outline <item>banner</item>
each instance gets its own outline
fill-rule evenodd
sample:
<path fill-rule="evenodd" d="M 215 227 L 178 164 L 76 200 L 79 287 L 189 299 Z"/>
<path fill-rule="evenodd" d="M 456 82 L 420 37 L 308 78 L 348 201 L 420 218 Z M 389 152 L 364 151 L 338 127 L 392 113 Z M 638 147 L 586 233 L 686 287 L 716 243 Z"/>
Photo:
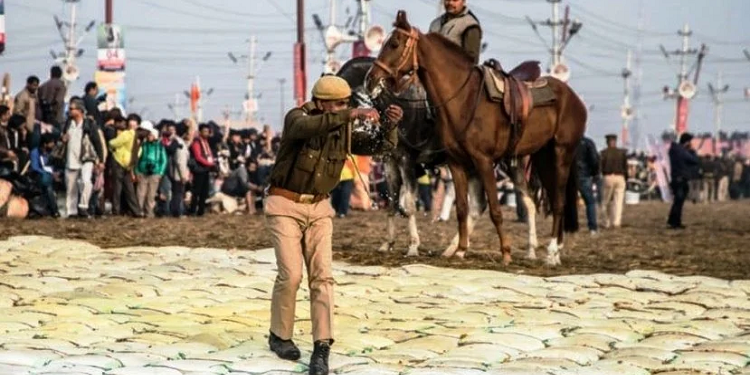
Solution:
<path fill-rule="evenodd" d="M 5 28 L 4 2 L 4 0 L 0 0 L 0 54 L 4 53 L 6 39 Z"/>
<path fill-rule="evenodd" d="M 681 134 L 687 131 L 687 126 L 688 108 L 689 100 L 682 97 L 677 98 L 677 113 L 675 126 L 675 130 L 676 134 Z"/>
<path fill-rule="evenodd" d="M 106 111 L 113 108 L 119 108 L 125 112 L 126 108 L 125 72 L 115 72 L 95 71 L 95 81 L 101 92 L 107 94 L 104 105 Z"/>
<path fill-rule="evenodd" d="M 100 71 L 125 71 L 125 65 L 124 34 L 120 25 L 102 24 L 98 26 L 97 37 L 97 66 Z"/>

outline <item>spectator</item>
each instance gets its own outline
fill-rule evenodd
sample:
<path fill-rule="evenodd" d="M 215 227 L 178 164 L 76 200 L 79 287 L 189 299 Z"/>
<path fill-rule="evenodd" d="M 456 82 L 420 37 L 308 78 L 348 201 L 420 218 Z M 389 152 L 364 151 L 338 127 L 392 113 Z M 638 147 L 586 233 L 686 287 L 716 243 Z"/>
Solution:
<path fill-rule="evenodd" d="M 39 78 L 35 76 L 29 76 L 27 79 L 25 88 L 15 96 L 14 100 L 13 113 L 23 116 L 26 120 L 27 126 L 35 120 L 37 119 L 41 119 L 41 113 L 37 113 L 38 100 Z"/>
<path fill-rule="evenodd" d="M 668 226 L 672 229 L 684 229 L 685 227 L 682 222 L 682 209 L 689 192 L 689 181 L 697 175 L 696 171 L 699 165 L 699 160 L 695 152 L 692 148 L 691 142 L 693 137 L 690 133 L 683 133 L 680 137 L 679 143 L 672 142 L 669 150 L 669 154 L 671 170 L 671 186 L 674 197 L 673 203 L 668 218 Z"/>
<path fill-rule="evenodd" d="M 209 193 L 210 183 L 210 173 L 217 168 L 214 154 L 210 147 L 209 140 L 211 133 L 209 124 L 201 124 L 199 127 L 199 135 L 195 140 L 191 146 L 191 152 L 193 160 L 192 171 L 193 176 L 192 187 L 192 196 L 190 209 L 190 213 L 199 216 L 203 216 L 205 212 L 206 202 Z"/>
<path fill-rule="evenodd" d="M 83 99 L 87 115 L 95 121 L 97 125 L 102 126 L 104 121 L 98 107 L 100 100 L 96 96 L 98 92 L 98 85 L 94 82 L 88 82 L 85 87 L 84 94 L 85 94 Z"/>
<path fill-rule="evenodd" d="M 65 84 L 62 79 L 62 69 L 58 66 L 53 66 L 50 70 L 50 79 L 41 85 L 38 90 L 39 103 L 41 110 L 41 121 L 53 124 L 58 128 L 65 122 L 64 117 L 65 98 L 67 90 Z M 80 110 L 85 111 L 85 107 Z"/>
<path fill-rule="evenodd" d="M 594 195 L 594 184 L 600 179 L 600 163 L 599 154 L 593 141 L 587 137 L 583 137 L 579 146 L 577 154 L 577 163 L 579 183 L 579 191 L 585 203 L 588 226 L 591 235 L 596 235 L 598 231 L 597 221 L 596 202 Z"/>
<path fill-rule="evenodd" d="M 149 132 L 141 146 L 140 155 L 135 170 L 137 184 L 137 191 L 138 207 L 140 208 L 141 216 L 150 218 L 154 216 L 155 201 L 157 192 L 161 179 L 165 173 L 167 168 L 167 160 L 166 149 L 160 141 L 158 132 L 150 121 L 142 121 L 140 128 Z"/>
<path fill-rule="evenodd" d="M 0 105 L 0 175 L 5 175 L 10 173 L 16 169 L 16 165 L 18 158 L 16 154 L 13 150 L 14 139 L 15 137 L 14 133 L 9 126 L 9 121 L 11 117 L 10 109 L 4 105 Z"/>
<path fill-rule="evenodd" d="M 71 100 L 69 107 L 70 119 L 63 129 L 63 142 L 66 146 L 66 163 L 65 168 L 66 194 L 66 213 L 68 217 L 78 216 L 84 218 L 89 218 L 88 208 L 93 186 L 93 172 L 95 167 L 103 171 L 103 152 L 101 148 L 100 135 L 96 126 L 91 120 L 85 118 L 84 106 L 82 100 L 76 98 Z"/>
<path fill-rule="evenodd" d="M 351 159 L 347 159 L 341 172 L 341 176 L 338 185 L 331 191 L 331 202 L 338 218 L 344 218 L 348 214 L 351 196 L 354 183 L 355 172 L 353 163 L 352 163 Z"/>
<path fill-rule="evenodd" d="M 188 128 L 182 123 L 169 126 L 172 139 L 177 145 L 173 153 L 170 158 L 170 167 L 168 174 L 171 183 L 170 214 L 175 217 L 181 217 L 184 213 L 184 202 L 185 188 L 190 178 L 190 172 L 188 168 L 188 162 L 190 155 L 186 142 L 188 135 Z"/>
<path fill-rule="evenodd" d="M 31 151 L 30 161 L 31 177 L 42 190 L 44 199 L 46 203 L 47 212 L 53 217 L 60 217 L 57 205 L 57 201 L 54 186 L 59 177 L 54 171 L 49 159 L 50 154 L 56 143 L 55 136 L 51 133 L 46 133 L 41 136 L 40 146 Z"/>
<path fill-rule="evenodd" d="M 131 167 L 134 156 L 133 151 L 136 140 L 135 130 L 128 128 L 122 116 L 114 120 L 115 124 L 116 136 L 109 143 L 113 158 L 111 175 L 112 177 L 112 215 L 119 215 L 123 214 L 122 198 L 124 197 L 127 208 L 131 215 L 136 216 L 140 216 L 141 212 L 137 202 L 134 183 L 134 176 Z"/>

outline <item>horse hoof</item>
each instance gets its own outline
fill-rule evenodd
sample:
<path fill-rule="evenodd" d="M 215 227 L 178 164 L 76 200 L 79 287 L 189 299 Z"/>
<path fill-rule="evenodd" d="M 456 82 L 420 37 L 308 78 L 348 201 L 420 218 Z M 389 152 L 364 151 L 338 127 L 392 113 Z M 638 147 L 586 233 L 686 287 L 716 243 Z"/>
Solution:
<path fill-rule="evenodd" d="M 510 254 L 505 254 L 504 256 L 503 254 L 503 258 L 502 262 L 503 266 L 508 266 L 511 264 L 512 260 Z"/>
<path fill-rule="evenodd" d="M 559 251 L 558 253 L 556 253 L 554 257 L 555 263 L 555 265 L 561 265 L 560 255 Z"/>
<path fill-rule="evenodd" d="M 536 260 L 537 258 L 536 254 L 534 249 L 529 249 L 529 251 L 527 254 L 526 258 L 529 260 Z"/>
<path fill-rule="evenodd" d="M 419 255 L 418 251 L 408 251 L 405 256 L 408 257 L 418 257 Z"/>
<path fill-rule="evenodd" d="M 459 251 L 455 253 L 455 255 L 457 258 L 462 260 L 465 259 L 465 251 Z"/>
<path fill-rule="evenodd" d="M 384 243 L 383 246 L 382 244 L 378 250 L 380 252 L 390 252 L 392 249 L 392 245 L 388 243 Z"/>
<path fill-rule="evenodd" d="M 456 252 L 457 248 L 453 247 L 449 247 L 443 252 L 441 256 L 445 258 L 449 258 L 453 256 Z"/>

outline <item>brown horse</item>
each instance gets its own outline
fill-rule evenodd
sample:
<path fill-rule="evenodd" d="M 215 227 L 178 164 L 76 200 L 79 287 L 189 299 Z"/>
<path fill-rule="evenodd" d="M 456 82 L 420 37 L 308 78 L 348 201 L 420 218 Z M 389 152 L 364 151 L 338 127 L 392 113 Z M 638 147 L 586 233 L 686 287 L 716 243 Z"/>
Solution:
<path fill-rule="evenodd" d="M 568 85 L 551 77 L 546 78 L 555 96 L 553 105 L 534 108 L 525 121 L 526 127 L 515 143 L 515 151 L 511 153 L 512 133 L 509 116 L 500 105 L 489 100 L 485 93 L 483 73 L 473 63 L 472 59 L 457 45 L 437 33 L 423 34 L 409 24 L 405 11 L 399 11 L 394 25 L 395 29 L 384 45 L 366 81 L 367 92 L 375 98 L 386 88 L 402 89 L 418 77 L 438 115 L 438 131 L 448 155 L 448 164 L 454 180 L 459 228 L 459 244 L 455 255 L 462 257 L 469 247 L 468 198 L 468 181 L 471 176 L 478 175 L 486 193 L 490 207 L 490 215 L 498 235 L 504 264 L 511 263 L 510 242 L 502 228 L 502 215 L 499 203 L 495 197 L 496 188 L 493 167 L 497 161 L 512 156 L 531 155 L 531 162 L 550 199 L 553 221 L 552 237 L 548 249 L 547 263 L 551 265 L 560 264 L 559 252 L 563 244 L 563 232 L 575 232 L 578 228 L 577 205 L 577 180 L 574 161 L 577 147 L 586 129 L 587 112 L 583 103 Z M 443 256 L 454 256 L 447 252 Z"/>

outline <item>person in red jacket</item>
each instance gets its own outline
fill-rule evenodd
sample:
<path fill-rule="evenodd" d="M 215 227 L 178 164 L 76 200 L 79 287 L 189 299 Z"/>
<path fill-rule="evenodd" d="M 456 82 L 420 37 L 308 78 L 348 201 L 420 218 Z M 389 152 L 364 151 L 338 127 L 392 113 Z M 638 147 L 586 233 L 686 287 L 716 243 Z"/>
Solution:
<path fill-rule="evenodd" d="M 209 176 L 211 172 L 215 170 L 216 166 L 215 158 L 208 141 L 210 134 L 210 127 L 206 124 L 199 125 L 199 137 L 195 139 L 190 148 L 191 155 L 194 160 L 191 171 L 193 176 L 192 185 L 192 194 L 190 210 L 191 215 L 203 216 L 209 192 L 210 182 Z"/>

